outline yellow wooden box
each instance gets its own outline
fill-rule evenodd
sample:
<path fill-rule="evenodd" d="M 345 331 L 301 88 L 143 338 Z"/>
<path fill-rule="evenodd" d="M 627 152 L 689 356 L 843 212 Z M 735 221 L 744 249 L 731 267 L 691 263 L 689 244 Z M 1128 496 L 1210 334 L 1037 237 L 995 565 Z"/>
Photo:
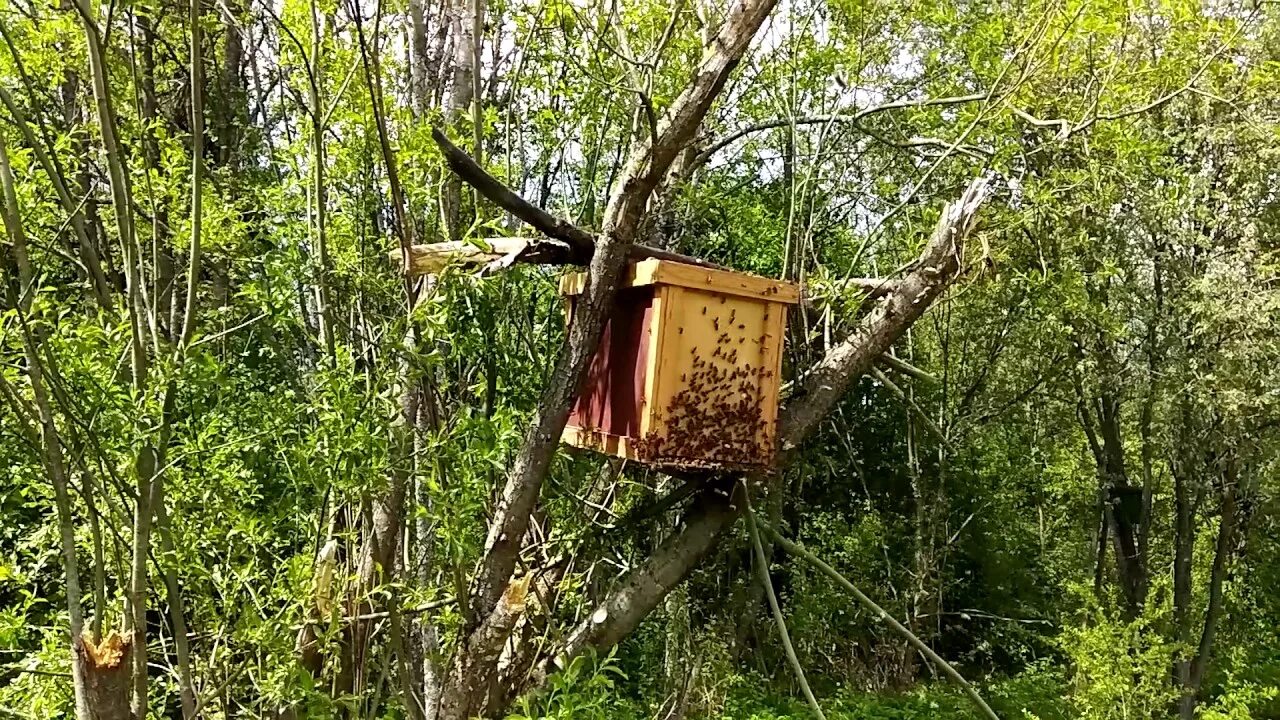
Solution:
<path fill-rule="evenodd" d="M 658 466 L 745 469 L 769 466 L 774 460 L 782 350 L 787 307 L 800 301 L 796 285 L 751 275 L 655 259 L 631 263 L 563 435 L 565 443 Z M 586 273 L 564 275 L 560 287 L 571 323 L 575 298 L 585 289 Z"/>

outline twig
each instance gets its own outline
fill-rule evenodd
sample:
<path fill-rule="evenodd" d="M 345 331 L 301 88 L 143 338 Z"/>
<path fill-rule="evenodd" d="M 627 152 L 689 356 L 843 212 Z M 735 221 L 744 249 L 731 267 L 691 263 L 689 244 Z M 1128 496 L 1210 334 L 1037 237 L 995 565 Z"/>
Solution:
<path fill-rule="evenodd" d="M 207 343 L 216 341 L 267 317 L 267 313 L 261 313 L 241 323 L 208 336 L 202 337 L 191 343 L 191 347 L 195 347 Z"/>
<path fill-rule="evenodd" d="M 398 610 L 403 615 L 419 614 L 455 604 L 457 599 L 449 597 L 415 606 Z M 379 611 L 364 614 L 340 617 L 340 622 L 344 624 L 390 618 L 390 611 Z M 313 618 L 296 625 L 291 629 L 298 630 L 307 625 L 317 625 L 324 624 L 325 619 Z"/>
<path fill-rule="evenodd" d="M 760 522 L 759 526 L 789 553 L 808 562 L 851 594 L 860 603 L 902 636 L 946 675 L 957 684 L 987 718 L 999 720 L 998 716 L 982 698 L 968 681 L 952 666 L 939 656 L 914 634 L 858 589 L 848 580 L 833 568 L 815 555 L 797 544 L 788 540 L 767 524 Z M 754 522 L 748 507 L 748 522 Z"/>
<path fill-rule="evenodd" d="M 812 691 L 805 677 L 804 672 L 793 647 L 768 571 L 768 561 L 761 542 L 753 509 L 748 499 L 746 510 L 747 525 L 753 544 L 760 581 L 765 591 L 784 651 L 798 683 L 815 716 L 820 720 L 827 720 Z"/>
<path fill-rule="evenodd" d="M 962 96 L 895 101 L 866 108 L 857 112 L 819 115 L 809 117 L 776 119 L 751 125 L 734 132 L 715 142 L 699 154 L 689 165 L 690 169 L 699 167 L 711 159 L 716 153 L 748 135 L 771 129 L 801 125 L 840 123 L 852 123 L 856 125 L 863 119 L 875 114 L 898 109 L 953 105 L 984 101 L 992 97 L 991 91 Z"/>
<path fill-rule="evenodd" d="M 937 378 L 925 371 L 912 365 L 889 353 L 885 353 L 878 358 L 877 361 L 892 369 L 919 380 L 935 384 L 938 382 Z"/>
<path fill-rule="evenodd" d="M 869 372 L 873 377 L 891 391 L 896 397 L 922 420 L 928 430 L 935 435 L 942 444 L 949 452 L 954 449 L 950 441 L 943 430 L 908 395 L 879 369 L 873 367 Z"/>

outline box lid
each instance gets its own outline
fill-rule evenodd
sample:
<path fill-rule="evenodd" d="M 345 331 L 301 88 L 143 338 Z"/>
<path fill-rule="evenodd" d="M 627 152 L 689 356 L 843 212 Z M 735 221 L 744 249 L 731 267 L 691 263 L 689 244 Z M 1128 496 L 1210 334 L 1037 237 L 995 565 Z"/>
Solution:
<path fill-rule="evenodd" d="M 799 287 L 795 284 L 735 271 L 717 269 L 652 258 L 629 264 L 627 275 L 622 279 L 621 287 L 634 287 L 661 284 L 685 287 L 787 304 L 797 304 L 800 298 Z M 579 295 L 585 289 L 587 272 L 566 273 L 560 280 L 560 292 L 564 295 Z"/>

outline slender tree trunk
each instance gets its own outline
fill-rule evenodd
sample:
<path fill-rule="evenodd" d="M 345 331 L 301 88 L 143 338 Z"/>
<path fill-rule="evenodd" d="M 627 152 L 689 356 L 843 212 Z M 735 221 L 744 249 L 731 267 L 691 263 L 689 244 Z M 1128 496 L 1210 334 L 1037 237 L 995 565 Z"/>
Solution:
<path fill-rule="evenodd" d="M 118 682 L 106 682 L 120 674 L 121 658 L 110 658 L 100 664 L 92 651 L 97 646 L 85 643 L 78 561 L 71 500 L 63 456 L 63 446 L 55 423 L 52 406 L 44 385 L 44 365 L 39 353 L 39 342 L 29 316 L 34 288 L 34 275 L 27 252 L 27 245 L 6 145 L 0 135 L 0 185 L 3 191 L 3 223 L 11 245 L 14 263 L 18 271 L 18 285 L 9 304 L 20 312 L 27 372 L 39 417 L 39 435 L 45 469 L 54 490 L 70 623 L 70 644 L 77 720 L 124 720 L 127 716 L 127 691 Z M 99 707 L 110 714 L 100 714 Z"/>
<path fill-rule="evenodd" d="M 452 125 L 466 115 L 474 103 L 481 102 L 475 93 L 480 70 L 477 64 L 478 47 L 484 40 L 476 31 L 483 26 L 484 0 L 447 0 L 449 4 L 449 20 L 453 40 L 453 72 L 448 103 L 444 109 L 446 122 Z M 441 198 L 441 212 L 449 241 L 461 241 L 463 232 L 461 178 L 451 173 L 446 177 Z"/>
<path fill-rule="evenodd" d="M 716 41 L 706 50 L 689 83 L 672 104 L 658 128 L 657 135 L 634 151 L 607 209 L 599 242 L 595 242 L 588 273 L 587 290 L 578 302 L 565 346 L 540 400 L 538 410 L 509 469 L 468 595 L 469 615 L 441 694 L 440 718 L 459 720 L 478 714 L 500 715 L 504 702 L 491 703 L 487 690 L 505 646 L 524 610 L 524 598 L 532 578 L 513 579 L 521 548 L 572 403 L 601 335 L 625 265 L 653 191 L 666 176 L 674 159 L 698 130 L 707 112 L 775 4 L 774 0 L 747 0 L 733 7 Z"/>
<path fill-rule="evenodd" d="M 420 119 L 425 116 L 429 106 L 428 88 L 432 80 L 429 69 L 430 65 L 427 20 L 424 4 L 425 0 L 409 0 L 408 11 L 410 21 L 409 34 L 409 56 L 410 98 L 415 118 Z"/>
<path fill-rule="evenodd" d="M 77 0 L 77 7 L 85 33 L 100 130 L 106 155 L 113 202 L 125 266 L 127 305 L 132 337 L 131 356 L 133 390 L 139 399 L 147 390 L 149 365 L 146 320 L 150 316 L 144 301 L 141 258 L 133 222 L 133 196 L 124 154 L 119 139 L 101 37 L 92 17 L 92 10 L 86 0 Z M 139 451 L 135 459 L 136 505 L 133 525 L 132 566 L 126 599 L 128 608 L 125 626 L 127 637 L 132 646 L 130 655 L 132 695 L 130 705 L 132 715 L 140 720 L 147 715 L 146 604 L 151 517 L 150 484 L 157 468 L 155 449 L 148 445 Z"/>
<path fill-rule="evenodd" d="M 1191 415 L 1188 401 L 1185 396 L 1181 405 L 1183 450 L 1179 453 L 1179 461 L 1173 464 L 1171 473 L 1174 485 L 1174 541 L 1173 574 L 1173 616 L 1176 640 L 1182 645 L 1191 647 L 1191 620 L 1195 534 L 1193 492 L 1190 486 L 1195 458 L 1187 456 L 1194 455 L 1195 444 L 1189 442 Z M 1185 719 L 1194 715 L 1194 691 L 1191 680 L 1192 657 L 1177 657 L 1173 667 L 1175 685 L 1179 690 L 1179 715 Z"/>
<path fill-rule="evenodd" d="M 242 71 L 245 59 L 243 33 L 239 24 L 243 15 L 242 0 L 227 0 L 224 11 L 218 14 L 224 16 L 223 30 L 224 34 L 218 83 L 220 87 L 220 98 L 216 109 L 218 149 L 217 162 L 219 166 L 236 167 L 240 146 L 244 139 L 243 129 L 248 125 L 247 95 Z"/>
<path fill-rule="evenodd" d="M 177 334 L 179 318 L 175 292 L 176 278 L 174 251 L 170 244 L 168 206 L 165 202 L 153 204 L 151 237 L 154 268 L 152 291 L 153 313 L 158 322 L 163 317 L 163 329 L 171 339 Z M 150 11 L 143 9 L 137 17 L 141 35 L 140 45 L 141 113 L 146 125 L 142 143 L 144 160 L 147 168 L 159 172 L 161 162 L 159 144 L 156 138 L 157 126 L 161 121 L 155 83 L 155 66 L 154 49 L 156 42 Z"/>
<path fill-rule="evenodd" d="M 1183 686 L 1180 707 L 1180 716 L 1186 720 L 1194 718 L 1200 692 L 1212 659 L 1215 636 L 1224 611 L 1224 585 L 1234 545 L 1238 521 L 1239 460 L 1231 455 L 1222 461 L 1224 466 L 1219 471 L 1220 510 L 1218 530 L 1208 588 L 1209 594 L 1199 642 L 1195 655 L 1190 664 L 1188 683 Z"/>
<path fill-rule="evenodd" d="M 112 310 L 111 287 L 103 269 L 103 265 L 98 243 L 93 241 L 101 237 L 101 229 L 97 226 L 86 226 L 86 213 L 79 209 L 71 210 L 70 220 L 77 236 L 80 257 L 88 271 L 91 291 L 98 305 L 108 312 Z M 80 78 L 78 73 L 68 72 L 61 86 L 64 122 L 68 132 L 74 138 L 78 157 L 82 159 L 75 190 L 80 195 L 87 198 L 86 206 L 97 206 L 92 197 L 88 163 L 82 161 L 87 152 L 87 141 L 84 133 L 77 131 L 76 127 L 80 120 L 79 94 L 80 90 Z M 60 8 L 63 12 L 72 10 L 71 0 L 60 0 Z M 92 214 L 96 217 L 96 209 Z"/>
<path fill-rule="evenodd" d="M 325 113 L 320 84 L 324 81 L 321 63 L 324 27 L 316 0 L 312 0 L 310 7 L 312 33 L 309 62 L 311 77 L 309 85 L 309 96 L 311 120 L 311 169 L 313 213 L 313 235 L 316 250 L 315 273 L 315 297 L 321 342 L 329 361 L 333 362 L 336 355 L 336 342 L 332 302 L 329 285 L 330 264 L 327 229 L 327 209 L 328 200 L 326 174 L 325 131 Z"/>

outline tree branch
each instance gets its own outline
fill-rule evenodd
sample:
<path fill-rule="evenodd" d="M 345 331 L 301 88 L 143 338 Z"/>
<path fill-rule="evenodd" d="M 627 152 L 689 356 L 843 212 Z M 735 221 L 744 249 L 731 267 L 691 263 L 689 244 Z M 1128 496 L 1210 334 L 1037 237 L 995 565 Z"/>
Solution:
<path fill-rule="evenodd" d="M 799 401 L 787 404 L 778 420 L 783 452 L 794 449 L 831 410 L 849 385 L 868 370 L 953 281 L 959 272 L 958 249 L 973 228 L 977 212 L 989 192 L 986 178 L 979 178 L 970 183 L 957 201 L 946 206 L 925 249 L 912 265 L 912 270 L 898 282 L 898 287 L 867 314 L 853 333 L 836 347 L 805 377 Z"/>
<path fill-rule="evenodd" d="M 884 610 L 832 567 L 807 550 L 784 537 L 773 528 L 761 521 L 762 529 L 789 553 L 804 559 L 843 588 L 876 617 L 884 621 L 910 644 L 960 687 L 985 717 L 995 720 L 1000 719 L 964 677 L 908 629 Z"/>
<path fill-rule="evenodd" d="M 749 135 L 764 131 L 783 127 L 832 123 L 844 123 L 857 124 L 864 119 L 873 115 L 893 110 L 918 107 L 957 105 L 985 100 L 991 97 L 991 93 L 978 93 L 969 95 L 911 100 L 900 100 L 866 108 L 850 114 L 831 114 L 811 116 L 799 118 L 781 118 L 754 124 L 736 131 L 713 143 L 706 149 L 699 153 L 689 165 L 686 171 L 691 171 L 705 164 L 717 153 L 737 141 Z M 888 144 L 899 145 L 898 143 L 887 140 Z"/>
<path fill-rule="evenodd" d="M 464 151 L 453 144 L 439 127 L 433 127 L 431 136 L 442 152 L 451 170 L 485 197 L 546 236 L 568 244 L 571 263 L 584 265 L 590 260 L 595 248 L 595 238 L 594 234 L 565 220 L 555 217 L 516 194 L 487 172 Z"/>
<path fill-rule="evenodd" d="M 769 575 L 768 558 L 763 548 L 754 512 L 749 503 L 746 509 L 747 524 L 754 551 L 759 579 L 763 587 L 788 661 L 799 685 L 814 715 L 820 720 L 827 720 L 809 685 L 790 639 L 790 635 Z"/>
<path fill-rule="evenodd" d="M 884 353 L 877 361 L 889 368 L 918 380 L 934 384 L 938 384 L 938 379 L 934 376 L 910 364 L 891 353 Z"/>
<path fill-rule="evenodd" d="M 509 261 L 557 265 L 562 264 L 587 265 L 595 251 L 597 237 L 595 233 L 549 213 L 517 194 L 491 175 L 463 150 L 452 143 L 440 128 L 433 128 L 432 136 L 444 155 L 451 170 L 487 199 L 553 240 L 549 242 L 532 239 L 525 241 L 526 246 L 516 252 Z M 629 256 L 637 259 L 656 258 L 719 269 L 723 267 L 702 259 L 671 252 L 646 245 L 632 245 Z M 413 246 L 410 251 L 416 255 L 435 254 L 451 245 L 460 249 L 461 244 L 456 242 Z"/>

